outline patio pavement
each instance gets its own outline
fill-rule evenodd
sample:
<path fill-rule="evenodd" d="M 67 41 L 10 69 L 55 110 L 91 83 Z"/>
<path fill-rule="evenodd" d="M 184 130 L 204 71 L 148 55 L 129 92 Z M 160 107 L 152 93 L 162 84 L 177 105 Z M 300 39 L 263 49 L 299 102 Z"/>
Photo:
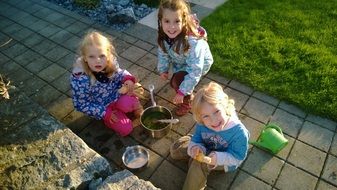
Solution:
<path fill-rule="evenodd" d="M 42 0 L 0 0 L 0 73 L 5 74 L 12 82 L 16 86 L 79 136 L 92 148 L 107 159 L 113 167 L 123 169 L 121 156 L 126 146 L 140 144 L 149 148 L 151 159 L 149 165 L 144 171 L 134 173 L 139 177 L 152 182 L 155 186 L 165 190 L 171 190 L 181 189 L 187 170 L 187 162 L 172 160 L 169 155 L 169 146 L 174 140 L 193 131 L 195 124 L 190 114 L 179 118 L 181 122 L 174 126 L 169 135 L 161 139 L 153 139 L 146 136 L 141 127 L 136 127 L 134 131 L 129 137 L 121 138 L 116 135 L 110 130 L 104 127 L 102 122 L 94 120 L 74 110 L 72 103 L 69 82 L 70 71 L 76 54 L 76 49 L 81 38 L 88 30 L 93 29 L 103 32 L 112 38 L 116 47 L 121 67 L 126 69 L 135 75 L 146 89 L 150 83 L 155 84 L 155 98 L 158 104 L 171 108 L 175 108 L 171 100 L 174 94 L 167 83 L 161 81 L 155 69 L 157 60 L 156 35 L 156 27 L 145 23 L 151 23 L 151 19 L 141 21 L 124 32 L 119 32 L 98 24 L 84 17 Z M 237 171 L 232 173 L 214 172 L 209 176 L 207 189 L 221 190 L 226 189 L 324 189 L 337 189 L 337 137 L 336 132 L 337 122 L 307 113 L 295 106 L 255 90 L 236 81 L 209 73 L 200 83 L 197 88 L 210 81 L 215 81 L 221 84 L 230 97 L 236 101 L 236 107 L 241 119 L 251 133 L 251 140 L 256 140 L 264 124 L 275 123 L 281 126 L 289 143 L 281 152 L 274 156 L 255 147 L 250 147 L 248 158 Z M 192 10 L 197 13 L 199 18 L 203 18 L 212 12 L 215 7 L 211 3 L 195 0 L 193 5 Z M 150 104 L 146 90 L 146 99 L 141 101 L 146 108 Z M 215 0 L 215 3 L 224 1 Z"/>

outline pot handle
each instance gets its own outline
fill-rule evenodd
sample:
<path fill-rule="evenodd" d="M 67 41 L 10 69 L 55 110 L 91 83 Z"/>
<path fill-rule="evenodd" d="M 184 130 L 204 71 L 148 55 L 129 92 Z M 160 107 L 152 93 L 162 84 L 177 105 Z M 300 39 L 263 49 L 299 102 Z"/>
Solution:
<path fill-rule="evenodd" d="M 154 85 L 152 84 L 150 84 L 149 87 L 150 94 L 152 105 L 152 106 L 156 106 L 156 103 L 154 99 L 153 93 L 154 89 Z"/>

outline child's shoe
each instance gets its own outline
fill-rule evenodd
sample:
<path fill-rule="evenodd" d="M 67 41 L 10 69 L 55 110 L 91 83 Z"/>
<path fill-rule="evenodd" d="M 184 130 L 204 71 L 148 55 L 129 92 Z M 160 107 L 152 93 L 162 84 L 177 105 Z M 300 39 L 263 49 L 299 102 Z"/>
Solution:
<path fill-rule="evenodd" d="M 191 109 L 191 104 L 189 103 L 181 103 L 183 104 L 179 104 L 176 109 L 175 112 L 176 115 L 178 116 L 182 116 L 187 114 Z"/>

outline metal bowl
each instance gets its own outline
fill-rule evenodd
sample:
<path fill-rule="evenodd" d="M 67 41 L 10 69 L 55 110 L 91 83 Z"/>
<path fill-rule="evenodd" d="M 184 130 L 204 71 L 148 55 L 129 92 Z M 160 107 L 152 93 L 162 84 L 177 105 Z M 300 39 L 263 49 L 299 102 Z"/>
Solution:
<path fill-rule="evenodd" d="M 123 164 L 128 168 L 132 170 L 138 170 L 146 167 L 150 158 L 149 153 L 145 147 L 138 145 L 134 145 L 136 146 L 127 147 L 122 157 Z"/>

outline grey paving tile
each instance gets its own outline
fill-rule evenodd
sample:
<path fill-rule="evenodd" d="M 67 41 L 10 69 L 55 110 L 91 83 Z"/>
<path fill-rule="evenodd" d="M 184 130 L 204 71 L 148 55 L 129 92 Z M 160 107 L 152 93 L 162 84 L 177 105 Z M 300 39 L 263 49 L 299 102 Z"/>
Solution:
<path fill-rule="evenodd" d="M 13 21 L 18 22 L 20 19 L 21 21 L 21 18 L 29 17 L 30 16 L 29 13 L 24 12 L 19 10 L 20 9 L 14 9 L 17 11 L 13 11 L 16 13 L 10 16 L 12 17 L 10 17 Z"/>
<path fill-rule="evenodd" d="M 78 134 L 90 123 L 94 120 L 87 116 L 82 113 L 75 110 L 72 112 L 63 119 L 60 121 L 75 133 Z"/>
<path fill-rule="evenodd" d="M 26 69 L 34 73 L 35 74 L 37 74 L 42 70 L 48 67 L 49 65 L 53 64 L 52 62 L 47 59 L 43 57 L 39 57 L 32 62 L 25 66 Z"/>
<path fill-rule="evenodd" d="M 143 78 L 140 82 L 145 89 L 149 90 L 149 85 L 152 84 L 155 86 L 154 92 L 156 93 L 160 92 L 158 91 L 167 84 L 167 81 L 165 81 L 161 79 L 160 80 L 160 76 L 152 72 L 148 75 L 144 77 L 146 78 Z"/>
<path fill-rule="evenodd" d="M 44 39 L 44 40 L 37 44 L 32 47 L 33 50 L 41 54 L 42 55 L 46 54 L 48 52 L 52 49 L 58 45 L 54 42 L 50 40 L 46 39 Z"/>
<path fill-rule="evenodd" d="M 49 66 L 45 69 L 38 73 L 38 76 L 42 78 L 44 80 L 48 82 L 52 82 L 53 81 L 65 73 L 67 73 L 67 71 L 61 67 L 55 64 L 53 64 Z"/>
<path fill-rule="evenodd" d="M 159 91 L 158 95 L 163 98 L 167 100 L 168 101 L 172 102 L 174 97 L 176 94 L 175 90 L 171 88 L 172 87 L 168 84 L 167 84 Z"/>
<path fill-rule="evenodd" d="M 62 30 L 58 32 L 51 36 L 50 36 L 49 40 L 50 39 L 55 42 L 59 44 L 63 44 L 62 45 L 66 42 L 67 42 L 69 38 L 74 37 L 75 37 L 75 35 L 65 30 Z"/>
<path fill-rule="evenodd" d="M 120 56 L 121 56 L 133 62 L 135 62 L 139 59 L 143 57 L 147 52 L 144 50 L 134 46 L 132 46 L 130 47 L 120 54 Z"/>
<path fill-rule="evenodd" d="M 264 151 L 260 150 L 256 148 L 253 148 L 251 152 L 249 154 L 242 168 L 242 170 L 244 170 L 250 174 L 254 176 L 263 180 L 269 184 L 272 185 L 275 183 L 278 176 L 284 163 L 285 162 Z"/>
<path fill-rule="evenodd" d="M 201 20 L 213 12 L 213 10 L 209 8 L 203 6 L 197 5 L 193 5 L 195 6 L 191 7 L 192 12 L 197 14 L 198 18 Z"/>
<path fill-rule="evenodd" d="M 27 65 L 33 61 L 42 57 L 37 53 L 33 51 L 28 49 L 28 50 L 14 58 L 15 61 L 22 66 L 26 66 Z"/>
<path fill-rule="evenodd" d="M 65 47 L 66 47 L 66 48 L 74 53 L 76 53 L 77 52 L 79 47 L 80 47 L 81 38 L 80 38 L 76 36 L 73 36 L 61 44 Z"/>
<path fill-rule="evenodd" d="M 257 98 L 258 99 L 268 103 L 272 105 L 277 106 L 279 103 L 281 101 L 273 97 L 261 92 L 255 91 L 252 96 Z"/>
<path fill-rule="evenodd" d="M 330 153 L 336 156 L 337 156 L 337 133 L 335 133 L 333 141 L 331 145 Z"/>
<path fill-rule="evenodd" d="M 55 20 L 55 22 L 52 22 L 56 25 L 62 28 L 65 28 L 69 26 L 75 22 L 77 21 L 77 20 L 71 17 L 65 15 L 61 15 L 63 16 Z"/>
<path fill-rule="evenodd" d="M 183 185 L 186 174 L 181 170 L 165 160 L 164 161 L 154 173 L 151 177 L 150 180 L 156 187 L 167 190 L 172 190 L 181 189 Z"/>
<path fill-rule="evenodd" d="M 322 176 L 323 179 L 331 183 L 335 186 L 337 186 L 337 157 L 330 155 L 328 155 L 328 158 L 325 165 Z"/>
<path fill-rule="evenodd" d="M 24 82 L 19 86 L 20 90 L 21 90 L 28 96 L 32 96 L 34 94 L 39 93 L 40 89 L 46 85 L 47 85 L 47 83 L 39 78 L 40 77 L 34 76 L 33 77 Z"/>
<path fill-rule="evenodd" d="M 10 18 L 12 21 L 14 16 L 15 17 L 13 13 L 19 12 L 18 11 L 18 9 L 12 6 L 8 6 L 8 8 L 1 11 L 1 14 L 6 17 Z"/>
<path fill-rule="evenodd" d="M 70 51 L 66 49 L 61 46 L 58 45 L 56 46 L 44 55 L 45 57 L 54 62 L 56 62 L 63 57 L 71 53 Z"/>
<path fill-rule="evenodd" d="M 62 95 L 53 102 L 46 107 L 48 112 L 54 117 L 58 120 L 62 120 L 63 118 L 69 114 L 74 110 L 72 102 L 72 99 L 64 95 Z"/>
<path fill-rule="evenodd" d="M 239 117 L 242 122 L 245 126 L 249 132 L 250 134 L 249 140 L 252 141 L 257 141 L 258 138 L 260 134 L 264 127 L 264 124 L 251 118 L 241 114 L 239 114 Z"/>
<path fill-rule="evenodd" d="M 5 55 L 0 52 L 0 68 L 4 65 L 2 64 L 6 64 L 10 59 Z"/>
<path fill-rule="evenodd" d="M 37 32 L 45 28 L 49 25 L 51 24 L 43 20 L 38 20 L 38 21 L 34 23 L 31 25 L 27 26 L 28 28 L 36 32 Z"/>
<path fill-rule="evenodd" d="M 35 3 L 30 3 L 30 6 L 27 6 L 25 9 L 25 11 L 30 13 L 34 13 L 42 9 L 44 7 L 40 5 Z"/>
<path fill-rule="evenodd" d="M 150 53 L 146 53 L 145 56 L 144 56 L 135 63 L 147 69 L 152 71 L 156 71 L 157 69 L 157 61 L 158 61 L 156 56 Z"/>
<path fill-rule="evenodd" d="M 317 190 L 336 190 L 337 188 L 337 186 L 334 186 L 322 180 L 319 180 L 317 188 Z"/>
<path fill-rule="evenodd" d="M 298 116 L 304 118 L 306 115 L 306 113 L 299 108 L 295 106 L 290 104 L 283 101 L 281 101 L 281 104 L 280 102 L 279 107 L 285 110 Z"/>
<path fill-rule="evenodd" d="M 90 25 L 84 23 L 79 21 L 75 21 L 75 22 L 71 24 L 67 27 L 64 29 L 70 32 L 79 36 L 80 37 L 88 30 L 90 29 Z"/>
<path fill-rule="evenodd" d="M 196 92 L 204 86 L 210 83 L 212 80 L 208 79 L 210 78 L 202 77 L 198 84 L 196 85 L 193 91 Z"/>
<path fill-rule="evenodd" d="M 248 94 L 246 95 L 251 95 L 253 93 L 253 89 L 235 80 L 233 80 L 227 85 L 230 87 L 234 89 L 242 92 Z"/>
<path fill-rule="evenodd" d="M 51 85 L 55 87 L 58 90 L 66 94 L 71 88 L 70 85 L 70 72 L 66 72 L 52 82 Z"/>
<path fill-rule="evenodd" d="M 179 118 L 179 123 L 172 125 L 172 130 L 173 130 L 179 134 L 183 136 L 189 134 L 193 127 L 194 127 L 195 123 L 195 122 L 191 113 L 187 113 L 186 115 L 178 117 L 178 116 L 173 117 L 175 118 Z M 166 104 L 165 107 L 167 106 Z"/>
<path fill-rule="evenodd" d="M 10 74 L 16 71 L 21 68 L 21 66 L 15 62 L 11 60 L 7 61 L 9 62 L 4 63 L 0 69 L 0 70 L 3 74 L 4 72 L 6 76 L 10 76 Z"/>
<path fill-rule="evenodd" d="M 57 61 L 57 64 L 65 69 L 69 71 L 72 71 L 73 64 L 74 64 L 76 59 L 76 55 L 74 53 L 70 53 L 68 54 Z"/>
<path fill-rule="evenodd" d="M 139 40 L 137 38 L 132 36 L 133 35 L 129 35 L 125 33 L 123 33 L 117 38 L 124 41 L 125 41 L 125 42 L 133 44 L 137 42 L 135 41 Z"/>
<path fill-rule="evenodd" d="M 278 125 L 278 126 L 282 128 L 283 132 L 291 136 L 296 138 L 303 124 L 304 120 L 301 118 L 287 112 L 280 109 L 277 109 L 273 115 L 270 121 L 270 123 L 274 123 Z"/>
<path fill-rule="evenodd" d="M 59 22 L 63 21 L 61 20 L 67 18 L 62 14 L 54 11 L 53 10 L 50 14 L 43 18 L 46 21 L 50 23 L 52 23 L 58 26 L 60 26 Z"/>
<path fill-rule="evenodd" d="M 241 112 L 255 119 L 264 123 L 267 123 L 268 121 L 271 117 L 275 109 L 275 107 L 269 104 L 265 103 L 261 101 L 251 97 L 246 104 Z"/>
<path fill-rule="evenodd" d="M 298 138 L 298 139 L 307 143 L 313 146 L 326 152 L 329 150 L 334 134 L 335 133 L 327 129 L 321 127 L 310 122 L 308 122 L 306 121 L 303 126 Z"/>
<path fill-rule="evenodd" d="M 9 75 L 10 79 L 11 77 L 12 84 L 17 85 L 21 84 L 27 80 L 33 77 L 33 73 L 29 72 L 25 69 L 21 67 L 19 68 L 14 72 Z"/>
<path fill-rule="evenodd" d="M 301 168 L 317 176 L 317 178 L 320 174 L 324 164 L 325 159 L 327 155 L 327 154 L 322 151 L 321 151 L 303 143 L 299 141 L 296 141 L 288 159 L 289 162 L 293 164 L 297 167 Z"/>
<path fill-rule="evenodd" d="M 118 61 L 120 68 L 125 69 L 129 70 L 127 69 L 133 65 L 133 63 L 128 60 L 127 60 L 122 57 L 118 57 Z"/>
<path fill-rule="evenodd" d="M 156 57 L 158 54 L 158 49 L 159 48 L 155 47 L 149 52 L 155 55 Z"/>
<path fill-rule="evenodd" d="M 22 28 L 21 30 L 11 34 L 11 35 L 15 40 L 20 41 L 25 39 L 29 36 L 34 33 L 34 32 L 26 28 Z"/>
<path fill-rule="evenodd" d="M 256 178 L 252 176 L 241 170 L 235 179 L 233 183 L 230 188 L 230 189 L 237 190 L 247 189 L 266 190 L 270 190 L 271 188 L 271 186 Z"/>
<path fill-rule="evenodd" d="M 210 189 L 215 189 L 213 190 L 220 189 L 228 189 L 228 188 L 234 179 L 234 178 L 237 174 L 238 171 L 237 170 L 233 172 L 229 172 L 225 173 L 224 171 L 217 171 L 215 170 L 210 173 L 207 179 L 207 188 Z"/>
<path fill-rule="evenodd" d="M 26 15 L 28 16 L 23 17 L 16 21 L 18 23 L 26 27 L 30 28 L 31 25 L 33 25 L 40 20 L 40 19 L 36 17 L 31 15 Z"/>
<path fill-rule="evenodd" d="M 239 111 L 243 108 L 247 101 L 249 97 L 249 96 L 241 92 L 228 87 L 224 89 L 224 92 L 228 95 L 230 99 L 234 99 L 235 103 L 236 104 L 234 104 L 237 111 Z"/>
<path fill-rule="evenodd" d="M 151 28 L 147 26 L 137 23 L 126 30 L 123 32 L 130 35 L 134 37 L 135 38 L 139 38 L 140 36 L 142 37 L 141 39 L 146 42 L 155 46 L 157 46 L 157 30 Z M 147 35 L 149 34 L 154 34 L 152 35 Z M 129 42 L 132 43 L 134 42 Z"/>
<path fill-rule="evenodd" d="M 231 81 L 223 76 L 221 76 L 217 74 L 210 72 L 205 76 L 208 78 L 218 83 L 226 86 Z"/>
<path fill-rule="evenodd" d="M 13 24 L 14 22 L 4 17 L 0 16 L 0 28 L 2 28 L 2 29 L 7 27 Z"/>
<path fill-rule="evenodd" d="M 312 122 L 325 128 L 329 129 L 333 131 L 335 131 L 337 126 L 337 122 L 334 121 L 329 119 L 320 117 L 320 116 L 309 114 L 306 119 L 307 120 Z"/>
<path fill-rule="evenodd" d="M 25 46 L 19 43 L 17 43 L 12 46 L 11 46 L 1 52 L 3 53 L 10 58 L 14 59 L 17 56 L 25 52 L 28 49 Z"/>
<path fill-rule="evenodd" d="M 21 30 L 22 28 L 23 30 L 23 26 L 20 25 L 16 23 L 14 23 L 8 26 L 3 29 L 2 28 L 2 32 L 7 34 L 7 35 L 11 36 L 15 33 Z"/>
<path fill-rule="evenodd" d="M 133 65 L 127 69 L 133 76 L 135 76 L 138 81 L 142 81 L 144 78 L 150 74 L 150 71 L 146 69 L 144 69 L 144 68 L 137 65 Z"/>
<path fill-rule="evenodd" d="M 290 152 L 295 142 L 295 139 L 292 137 L 285 134 L 284 133 L 284 137 L 288 140 L 288 144 L 278 153 L 277 152 L 277 156 L 284 160 L 286 160 L 287 159 Z"/>
<path fill-rule="evenodd" d="M 41 8 L 37 11 L 33 13 L 33 15 L 41 19 L 43 19 L 54 13 L 54 10 L 52 10 L 49 8 L 43 7 L 42 5 L 42 8 Z"/>
<path fill-rule="evenodd" d="M 153 47 L 154 49 L 154 45 L 148 43 L 141 40 L 139 40 L 135 42 L 134 45 L 147 51 L 150 51 Z"/>
<path fill-rule="evenodd" d="M 286 163 L 284 168 L 282 170 L 278 180 L 275 186 L 277 188 L 282 190 L 284 189 L 289 190 L 308 189 L 314 189 L 316 184 L 318 180 L 319 179 L 315 177 L 293 166 Z"/>
<path fill-rule="evenodd" d="M 39 92 L 32 95 L 31 98 L 40 105 L 45 108 L 46 108 L 47 105 L 53 102 L 59 97 L 61 96 L 61 93 L 51 86 L 49 85 L 47 85 L 43 87 L 39 90 Z"/>
<path fill-rule="evenodd" d="M 40 35 L 36 33 L 32 33 L 31 35 L 26 38 L 20 41 L 24 44 L 24 45 L 30 48 L 43 41 L 45 38 Z"/>
<path fill-rule="evenodd" d="M 50 38 L 48 37 L 50 37 L 56 33 L 62 30 L 61 28 L 55 25 L 51 24 L 48 25 L 42 29 L 38 31 L 37 32 L 43 36 L 46 37 Z"/>

